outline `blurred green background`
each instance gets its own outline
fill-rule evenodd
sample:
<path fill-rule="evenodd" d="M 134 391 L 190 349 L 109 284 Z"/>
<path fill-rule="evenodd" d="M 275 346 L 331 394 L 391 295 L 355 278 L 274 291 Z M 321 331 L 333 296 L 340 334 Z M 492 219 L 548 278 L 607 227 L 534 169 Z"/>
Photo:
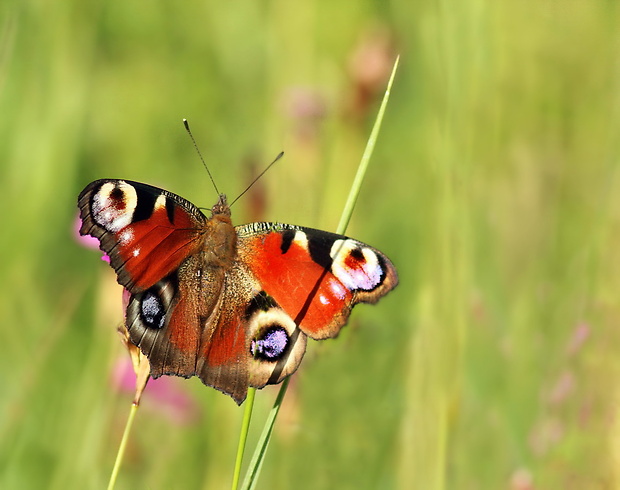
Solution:
<path fill-rule="evenodd" d="M 114 329 L 122 318 L 120 288 L 97 252 L 80 246 L 75 238 L 76 196 L 89 181 L 105 177 L 133 179 L 161 186 L 209 208 L 217 196 L 180 122 L 186 116 L 220 188 L 233 197 L 282 149 L 287 155 L 233 209 L 236 224 L 262 218 L 333 230 L 337 224 L 395 55 L 401 53 L 401 64 L 377 146 L 348 234 L 382 249 L 400 269 L 401 285 L 376 306 L 359 306 L 338 339 L 312 343 L 287 395 L 258 488 L 384 489 L 613 488 L 620 486 L 620 435 L 617 378 L 620 368 L 620 181 L 620 5 L 604 0 L 359 1 L 108 2 L 9 0 L 0 4 L 0 202 L 2 213 L 0 288 L 0 488 L 101 488 L 106 486 L 133 394 L 114 377 L 127 356 Z M 118 481 L 118 489 L 229 488 L 242 412 L 233 401 L 197 381 L 173 380 L 147 388 Z M 276 392 L 272 387 L 258 393 L 249 447 L 253 447 Z"/>

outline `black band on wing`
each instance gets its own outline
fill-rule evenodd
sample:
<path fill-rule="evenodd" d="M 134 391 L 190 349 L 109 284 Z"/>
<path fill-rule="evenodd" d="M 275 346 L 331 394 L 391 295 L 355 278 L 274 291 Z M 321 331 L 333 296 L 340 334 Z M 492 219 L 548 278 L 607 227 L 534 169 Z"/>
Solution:
<path fill-rule="evenodd" d="M 166 210 L 168 218 L 171 224 L 174 225 L 174 219 L 175 209 L 176 205 L 173 199 L 166 199 Z"/>
<path fill-rule="evenodd" d="M 248 319 L 252 317 L 252 315 L 258 311 L 266 311 L 272 308 L 277 308 L 278 306 L 275 300 L 264 291 L 261 291 L 251 299 L 246 308 L 245 313 L 245 318 Z"/>
<path fill-rule="evenodd" d="M 159 196 L 158 194 L 152 192 L 151 187 L 138 183 L 132 183 L 133 186 L 136 192 L 137 200 L 136 207 L 132 218 L 132 222 L 142 221 L 148 219 L 152 216 L 155 206 L 156 201 Z"/>
<path fill-rule="evenodd" d="M 287 252 L 292 244 L 297 230 L 291 229 L 287 229 L 282 232 L 282 242 L 280 247 L 282 254 L 288 253 Z"/>
<path fill-rule="evenodd" d="M 333 245 L 336 240 L 346 238 L 339 235 L 324 232 L 324 233 L 312 235 L 307 233 L 308 241 L 308 249 L 311 257 L 314 261 L 328 271 L 331 267 L 333 260 L 330 254 Z"/>

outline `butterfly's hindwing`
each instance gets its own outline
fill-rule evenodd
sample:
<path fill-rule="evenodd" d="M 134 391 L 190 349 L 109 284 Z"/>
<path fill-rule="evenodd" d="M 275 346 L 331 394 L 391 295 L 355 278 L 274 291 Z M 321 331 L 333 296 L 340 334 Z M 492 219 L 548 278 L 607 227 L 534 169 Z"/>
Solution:
<path fill-rule="evenodd" d="M 195 375 L 196 355 L 200 337 L 200 328 L 187 295 L 179 291 L 179 283 L 174 273 L 172 276 L 160 281 L 146 291 L 132 295 L 127 310 L 126 323 L 131 341 L 150 359 L 152 377 L 157 377 L 164 374 L 171 374 L 187 377 Z"/>
<path fill-rule="evenodd" d="M 305 352 L 306 338 L 298 329 L 289 315 L 261 290 L 261 286 L 243 264 L 235 264 L 227 274 L 217 321 L 205 327 L 201 351 L 198 362 L 197 373 L 204 383 L 231 395 L 239 404 L 246 396 L 248 386 L 260 387 L 279 382 L 296 370 Z"/>

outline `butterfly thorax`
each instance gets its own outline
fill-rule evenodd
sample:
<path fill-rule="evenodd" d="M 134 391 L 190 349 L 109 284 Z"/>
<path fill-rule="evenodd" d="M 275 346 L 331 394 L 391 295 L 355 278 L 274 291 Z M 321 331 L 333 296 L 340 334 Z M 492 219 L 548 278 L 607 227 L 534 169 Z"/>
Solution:
<path fill-rule="evenodd" d="M 237 256 L 237 236 L 230 217 L 230 209 L 227 205 L 225 195 L 221 195 L 219 201 L 212 209 L 213 216 L 205 222 L 202 235 L 203 239 L 201 250 L 202 259 L 205 266 L 212 267 L 221 267 L 228 270 Z"/>

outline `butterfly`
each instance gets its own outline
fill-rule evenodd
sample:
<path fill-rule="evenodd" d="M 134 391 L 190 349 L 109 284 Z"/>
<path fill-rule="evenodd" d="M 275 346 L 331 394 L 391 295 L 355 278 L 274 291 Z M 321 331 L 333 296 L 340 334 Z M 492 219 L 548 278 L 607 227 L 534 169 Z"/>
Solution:
<path fill-rule="evenodd" d="M 116 272 L 118 281 L 131 295 L 126 311 L 126 325 L 130 339 L 149 360 L 153 379 L 163 375 L 198 376 L 203 383 L 231 396 L 239 405 L 245 400 L 249 386 L 259 388 L 280 382 L 296 370 L 304 354 L 308 337 L 318 340 L 335 337 L 348 320 L 352 307 L 359 302 L 374 303 L 397 285 L 398 277 L 394 266 L 383 253 L 363 243 L 341 235 L 304 227 L 278 223 L 258 222 L 237 226 L 232 225 L 230 208 L 225 195 L 221 194 L 208 219 L 196 205 L 177 195 L 147 184 L 125 180 L 102 179 L 92 182 L 79 194 L 78 202 L 82 223 L 79 234 L 96 237 Z"/>

